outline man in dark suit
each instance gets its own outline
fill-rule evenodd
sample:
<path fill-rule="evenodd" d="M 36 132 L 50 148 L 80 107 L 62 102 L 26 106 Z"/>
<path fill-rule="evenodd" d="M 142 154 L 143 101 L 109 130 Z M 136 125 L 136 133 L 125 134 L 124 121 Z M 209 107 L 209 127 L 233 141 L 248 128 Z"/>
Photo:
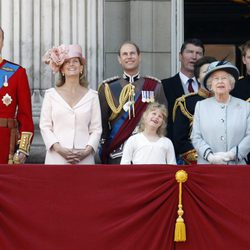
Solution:
<path fill-rule="evenodd" d="M 239 98 L 244 100 L 249 101 L 250 95 L 250 40 L 246 42 L 241 46 L 242 54 L 242 61 L 244 65 L 245 63 L 246 69 L 246 76 L 242 78 L 236 82 L 235 87 L 231 92 L 232 95 Z"/>
<path fill-rule="evenodd" d="M 168 118 L 167 135 L 172 141 L 173 137 L 173 116 L 172 118 L 173 109 L 176 99 L 181 96 L 193 92 L 198 92 L 198 85 L 197 81 L 194 76 L 194 65 L 197 60 L 204 56 L 204 47 L 202 42 L 198 39 L 188 39 L 182 44 L 181 49 L 179 53 L 179 59 L 181 63 L 181 67 L 179 72 L 174 76 L 167 79 L 163 79 L 162 82 L 164 90 L 165 95 L 168 101 Z"/>
<path fill-rule="evenodd" d="M 246 76 L 242 78 L 236 82 L 235 87 L 231 92 L 231 95 L 244 100 L 250 102 L 250 40 L 248 40 L 241 46 L 242 58 L 243 65 L 244 63 L 246 67 Z M 250 164 L 250 154 L 249 152 L 248 157 L 247 164 Z"/>
<path fill-rule="evenodd" d="M 212 57 L 208 56 L 204 56 L 195 62 L 194 74 L 200 86 L 197 93 L 190 93 L 177 98 L 173 111 L 173 142 L 176 149 L 176 154 L 180 155 L 180 158 L 182 158 L 185 164 L 197 164 L 197 159 L 198 155 L 192 144 L 190 137 L 192 129 L 195 107 L 197 102 L 209 97 L 213 94 L 203 86 L 203 80 L 208 68 L 209 64 L 217 60 Z"/>

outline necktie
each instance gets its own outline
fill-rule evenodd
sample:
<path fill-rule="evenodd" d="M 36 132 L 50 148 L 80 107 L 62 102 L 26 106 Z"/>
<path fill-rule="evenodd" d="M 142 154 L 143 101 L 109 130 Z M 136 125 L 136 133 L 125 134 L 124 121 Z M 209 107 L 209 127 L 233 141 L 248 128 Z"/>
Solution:
<path fill-rule="evenodd" d="M 192 84 L 193 80 L 194 79 L 188 79 L 188 89 L 189 93 L 195 92 L 194 91 Z"/>

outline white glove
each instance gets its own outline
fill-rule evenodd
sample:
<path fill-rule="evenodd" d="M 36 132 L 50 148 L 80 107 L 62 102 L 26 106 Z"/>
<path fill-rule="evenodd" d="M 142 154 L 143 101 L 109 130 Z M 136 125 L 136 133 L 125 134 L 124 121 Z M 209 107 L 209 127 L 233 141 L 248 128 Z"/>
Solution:
<path fill-rule="evenodd" d="M 209 163 L 214 164 L 226 164 L 227 162 L 225 161 L 223 156 L 216 154 L 210 153 L 207 158 L 207 161 L 208 159 Z"/>
<path fill-rule="evenodd" d="M 224 161 L 228 162 L 229 161 L 235 160 L 235 156 L 236 156 L 234 152 L 230 151 L 226 151 L 228 152 L 218 152 L 214 154 L 221 157 L 222 157 Z"/>

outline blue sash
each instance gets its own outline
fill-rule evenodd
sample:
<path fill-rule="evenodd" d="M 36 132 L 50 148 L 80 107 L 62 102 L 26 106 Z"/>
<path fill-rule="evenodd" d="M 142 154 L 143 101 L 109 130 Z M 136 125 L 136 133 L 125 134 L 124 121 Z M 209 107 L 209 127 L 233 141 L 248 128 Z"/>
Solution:
<path fill-rule="evenodd" d="M 5 81 L 6 78 L 8 83 L 9 80 L 20 67 L 19 65 L 13 64 L 9 62 L 7 62 L 1 66 L 0 71 L 0 87 L 1 89 Z"/>

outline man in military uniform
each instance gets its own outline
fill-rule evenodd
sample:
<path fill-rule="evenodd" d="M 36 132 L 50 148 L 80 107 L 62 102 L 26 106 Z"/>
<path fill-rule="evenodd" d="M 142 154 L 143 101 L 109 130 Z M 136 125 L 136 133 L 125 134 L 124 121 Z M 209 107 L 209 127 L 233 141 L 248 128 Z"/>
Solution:
<path fill-rule="evenodd" d="M 231 92 L 232 97 L 233 96 L 241 99 L 250 102 L 250 40 L 248 40 L 241 46 L 242 58 L 243 65 L 244 63 L 246 67 L 246 76 L 242 78 L 236 82 L 235 87 Z M 247 164 L 250 164 L 250 154 L 248 154 L 248 159 Z"/>
<path fill-rule="evenodd" d="M 149 76 L 141 77 L 139 70 L 141 59 L 140 48 L 134 43 L 129 41 L 122 44 L 119 51 L 118 60 L 124 72 L 122 77 L 114 77 L 103 81 L 99 89 L 99 95 L 101 107 L 103 132 L 101 139 L 102 150 L 101 155 L 101 159 L 103 163 L 119 164 L 122 156 L 123 144 L 135 130 L 145 109 L 150 102 L 158 101 L 159 103 L 167 105 L 167 102 L 160 81 L 157 79 Z"/>
<path fill-rule="evenodd" d="M 217 60 L 214 58 L 205 56 L 196 61 L 194 68 L 194 75 L 199 85 L 198 93 L 192 93 L 184 95 L 180 97 L 176 100 L 175 105 L 173 111 L 173 141 L 175 148 L 176 153 L 180 155 L 185 164 L 197 164 L 197 153 L 193 146 L 191 142 L 190 137 L 192 126 L 194 112 L 196 103 L 210 96 L 211 94 L 208 90 L 207 91 L 201 83 L 202 82 L 208 67 L 208 65 Z"/>
<path fill-rule="evenodd" d="M 8 61 L 0 57 L 0 139 L 0 164 L 13 164 L 24 163 L 29 153 L 30 145 L 34 131 L 34 127 L 32 118 L 31 101 L 30 91 L 27 77 L 25 69 L 18 65 Z M 0 54 L 2 50 L 4 38 L 4 32 L 0 26 Z"/>

